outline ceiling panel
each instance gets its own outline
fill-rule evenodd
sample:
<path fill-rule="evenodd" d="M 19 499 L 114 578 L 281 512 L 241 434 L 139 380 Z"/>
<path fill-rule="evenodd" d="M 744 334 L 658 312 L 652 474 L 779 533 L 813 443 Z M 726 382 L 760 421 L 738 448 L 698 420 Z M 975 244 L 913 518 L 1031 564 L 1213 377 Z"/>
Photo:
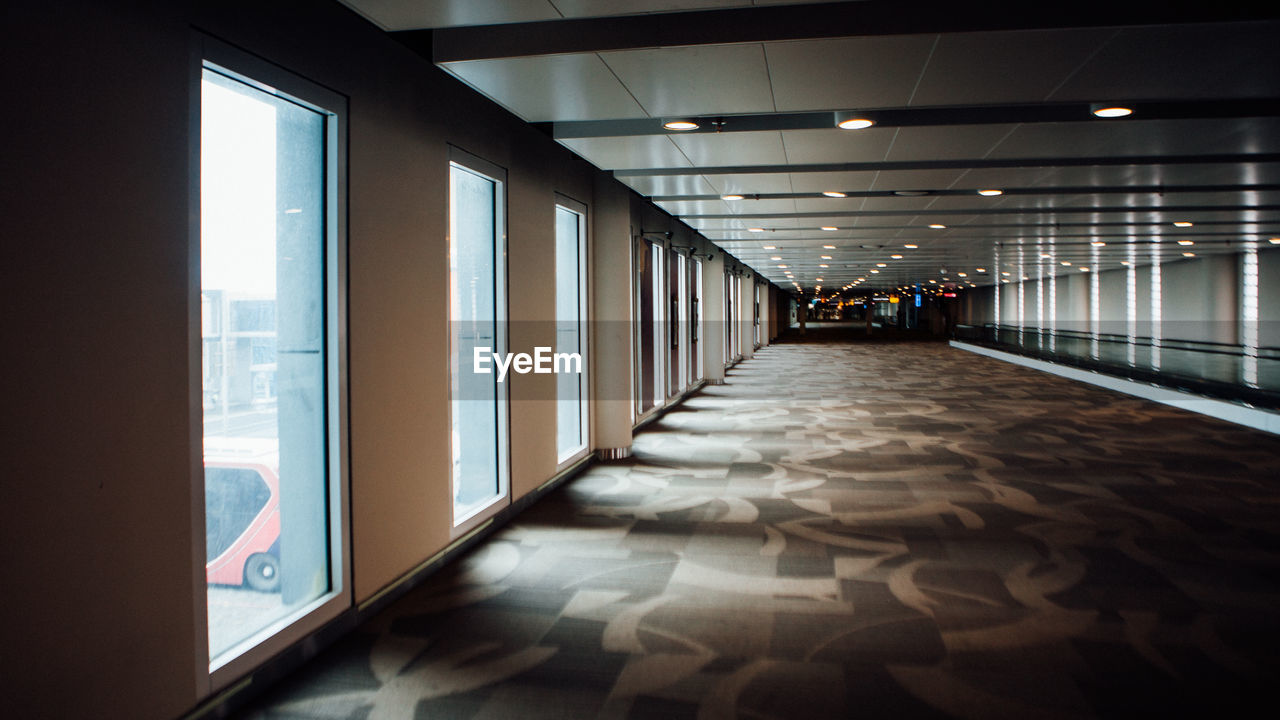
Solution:
<path fill-rule="evenodd" d="M 776 131 L 760 132 L 704 133 L 681 135 L 671 135 L 670 139 L 680 148 L 696 167 L 709 166 L 787 164 L 782 142 L 782 134 Z"/>
<path fill-rule="evenodd" d="M 691 175 L 682 175 L 678 176 L 624 176 L 618 179 L 645 197 L 675 195 L 715 195 L 720 194 L 719 190 L 708 182 L 703 176 Z"/>
<path fill-rule="evenodd" d="M 769 174 L 728 174 L 705 176 L 708 183 L 717 188 L 717 192 L 724 194 L 748 194 L 783 193 L 793 192 L 790 175 L 783 173 L 773 173 Z"/>
<path fill-rule="evenodd" d="M 660 117 L 761 112 L 775 111 L 762 45 L 756 44 L 735 45 L 681 47 L 604 53 L 599 54 L 651 117 Z"/>
<path fill-rule="evenodd" d="M 926 190 L 949 189 L 965 174 L 966 170 L 940 169 L 938 170 L 904 170 L 882 171 L 876 173 L 875 179 L 870 189 L 879 190 Z"/>
<path fill-rule="evenodd" d="M 1255 153 L 1280 151 L 1280 119 L 1270 118 L 1216 120 L 1166 120 L 1028 124 L 1021 125 L 991 152 L 990 157 L 1122 156 L 1127 155 L 1161 156 L 1165 155 L 1219 153 Z"/>
<path fill-rule="evenodd" d="M 927 127 L 905 127 L 900 129 L 886 159 L 894 161 L 953 159 L 981 159 L 1017 126 L 1004 124 Z"/>
<path fill-rule="evenodd" d="M 790 130 L 782 133 L 788 161 L 793 164 L 824 163 L 838 157 L 841 162 L 873 162 L 883 160 L 891 145 L 896 131 L 888 128 L 872 128 L 856 131 L 841 130 L 833 127 L 829 129 L 809 130 Z"/>
<path fill-rule="evenodd" d="M 933 34 L 895 37 L 847 38 L 767 43 L 765 47 L 775 100 L 779 111 L 856 109 L 906 106 L 934 42 Z"/>
<path fill-rule="evenodd" d="M 540 21 L 560 18 L 560 14 L 549 0 L 340 0 L 388 31 L 393 31 L 454 26 Z"/>
<path fill-rule="evenodd" d="M 644 110 L 595 54 L 584 54 L 457 62 L 444 66 L 446 70 L 527 121 L 534 122 L 644 117 Z"/>
<path fill-rule="evenodd" d="M 964 33 L 942 35 L 911 101 L 912 105 L 959 105 L 1042 102 L 1116 31 L 1106 29 Z"/>
<path fill-rule="evenodd" d="M 1280 74 L 1273 70 L 1280 66 L 1279 22 L 1223 23 L 1188 26 L 1162 26 L 1124 29 L 1049 98 L 1053 101 L 1249 97 L 1274 97 L 1280 94 Z"/>
<path fill-rule="evenodd" d="M 690 163 L 674 144 L 665 136 L 644 136 L 623 138 L 588 138 L 559 140 L 561 143 L 601 169 L 613 170 L 617 169 L 663 167 L 689 167 Z"/>

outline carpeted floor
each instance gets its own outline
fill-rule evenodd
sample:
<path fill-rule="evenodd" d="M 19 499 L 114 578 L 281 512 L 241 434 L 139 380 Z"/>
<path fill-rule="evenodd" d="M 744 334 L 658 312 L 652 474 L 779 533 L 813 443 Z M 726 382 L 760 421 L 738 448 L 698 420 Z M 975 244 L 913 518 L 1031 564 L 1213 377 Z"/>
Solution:
<path fill-rule="evenodd" d="M 632 462 L 597 466 L 530 509 L 473 553 L 438 574 L 261 701 L 247 718 L 901 718 L 1234 717 L 1248 698 L 1274 699 L 1280 665 L 1280 438 L 931 343 L 778 344 L 732 370 L 727 385 L 708 388 L 637 435 Z"/>

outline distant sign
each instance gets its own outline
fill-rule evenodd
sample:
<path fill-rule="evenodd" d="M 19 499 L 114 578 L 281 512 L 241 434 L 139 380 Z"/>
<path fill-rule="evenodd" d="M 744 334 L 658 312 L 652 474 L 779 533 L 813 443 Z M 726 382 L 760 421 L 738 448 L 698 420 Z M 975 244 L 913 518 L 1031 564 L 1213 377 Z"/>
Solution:
<path fill-rule="evenodd" d="M 918 293 L 914 294 L 914 306 L 918 308 L 922 306 L 922 295 Z"/>
<path fill-rule="evenodd" d="M 943 293 L 943 297 L 946 298 L 954 298 L 958 296 L 955 292 L 945 292 L 947 293 Z"/>

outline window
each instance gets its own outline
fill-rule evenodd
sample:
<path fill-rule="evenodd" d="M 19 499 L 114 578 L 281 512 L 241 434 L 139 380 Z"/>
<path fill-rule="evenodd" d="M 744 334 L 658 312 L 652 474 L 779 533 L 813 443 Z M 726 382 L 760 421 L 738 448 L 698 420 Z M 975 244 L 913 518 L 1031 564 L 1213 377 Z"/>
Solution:
<path fill-rule="evenodd" d="M 586 360 L 586 244 L 583 206 L 565 199 L 555 209 L 556 245 L 555 254 L 556 356 L 578 356 L 577 366 L 556 367 L 557 403 L 557 462 L 563 463 L 587 448 L 585 364 Z"/>
<path fill-rule="evenodd" d="M 207 40 L 200 77 L 199 194 L 199 330 L 203 473 L 201 479 L 205 565 L 201 573 L 206 592 L 208 668 L 211 676 L 230 663 L 229 677 L 316 628 L 346 606 L 345 505 L 340 348 L 341 226 L 338 180 L 340 99 L 238 52 Z"/>
<path fill-rule="evenodd" d="M 507 353 L 506 340 L 504 171 L 456 150 L 450 168 L 449 282 L 451 369 L 451 434 L 453 513 L 455 532 L 485 516 L 508 498 L 506 379 L 493 370 L 490 358 Z M 478 367 L 476 357 L 487 358 Z"/>

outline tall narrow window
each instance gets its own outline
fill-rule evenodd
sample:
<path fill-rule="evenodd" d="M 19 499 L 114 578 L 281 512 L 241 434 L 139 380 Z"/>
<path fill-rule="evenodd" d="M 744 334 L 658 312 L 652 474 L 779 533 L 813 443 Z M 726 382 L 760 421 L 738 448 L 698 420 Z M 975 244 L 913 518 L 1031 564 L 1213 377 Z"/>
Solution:
<path fill-rule="evenodd" d="M 586 349 L 586 254 L 584 216 L 580 209 L 557 205 L 556 210 L 556 241 L 555 262 L 556 284 L 556 345 L 555 352 L 557 395 L 557 462 L 564 462 L 585 449 L 587 445 L 585 375 Z"/>
<path fill-rule="evenodd" d="M 449 284 L 451 368 L 451 439 L 453 514 L 455 528 L 475 519 L 508 498 L 506 379 L 492 361 L 493 357 L 506 355 L 505 310 L 505 255 L 504 180 L 502 171 L 474 158 L 450 162 Z"/>
<path fill-rule="evenodd" d="M 340 250 L 336 159 L 339 155 L 336 112 L 267 87 L 223 67 L 206 62 L 202 72 L 200 98 L 200 290 L 204 512 L 209 662 L 214 670 L 244 654 L 337 596 L 344 583 L 342 554 L 343 519 L 339 324 Z"/>

